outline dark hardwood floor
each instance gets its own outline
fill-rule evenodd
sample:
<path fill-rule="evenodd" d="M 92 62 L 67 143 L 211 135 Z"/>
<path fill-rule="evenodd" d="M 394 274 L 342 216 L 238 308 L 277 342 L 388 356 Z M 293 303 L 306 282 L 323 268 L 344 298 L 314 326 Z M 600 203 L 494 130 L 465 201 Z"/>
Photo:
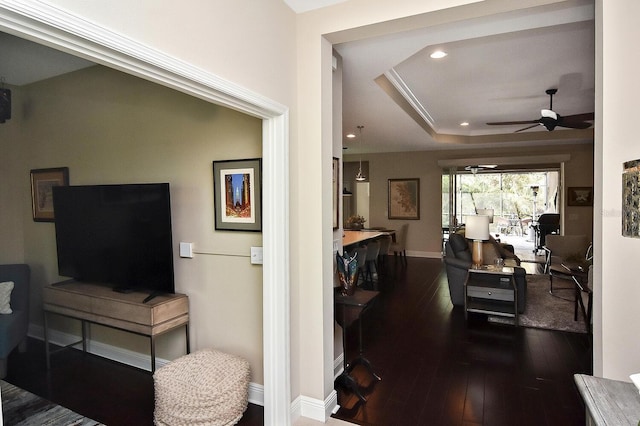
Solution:
<path fill-rule="evenodd" d="M 362 404 L 350 393 L 338 388 L 340 409 L 333 417 L 365 425 L 581 425 L 585 423 L 584 408 L 573 382 L 573 373 L 591 373 L 591 342 L 588 335 L 538 330 L 486 323 L 482 316 L 472 317 L 466 323 L 462 310 L 452 308 L 441 260 L 409 258 L 407 268 L 395 267 L 391 258 L 389 273 L 380 280 L 381 296 L 363 318 L 365 353 L 383 380 L 374 384 L 360 367 L 353 372 L 364 387 L 368 402 Z M 30 339 L 28 352 L 21 354 L 16 351 L 10 356 L 6 381 L 110 426 L 153 424 L 153 381 L 151 373 L 74 350 L 61 351 L 53 356 L 51 371 L 45 370 L 44 347 L 41 341 Z M 250 404 L 240 425 L 263 425 L 262 407 Z M 357 345 L 357 322 L 349 334 L 347 357 L 354 356 Z"/>
<path fill-rule="evenodd" d="M 47 371 L 45 365 L 44 344 L 41 340 L 30 339 L 27 352 L 22 354 L 16 350 L 10 355 L 7 376 L 4 380 L 42 397 L 109 426 L 138 426 L 153 425 L 154 395 L 153 378 L 150 372 L 122 364 L 89 354 L 84 355 L 81 351 L 71 349 L 58 352 L 51 359 L 51 369 Z M 238 425 L 253 426 L 263 426 L 264 411 L 263 407 L 250 403 Z"/>
<path fill-rule="evenodd" d="M 365 343 L 365 355 L 382 378 L 380 382 L 373 381 L 364 368 L 357 366 L 353 374 L 365 388 L 366 403 L 362 403 L 349 391 L 338 389 L 338 400 L 341 407 L 334 417 L 364 425 L 585 425 L 584 406 L 573 381 L 573 373 L 592 373 L 590 335 L 543 330 L 486 323 L 485 315 L 470 316 L 466 323 L 463 310 L 451 305 L 446 277 L 440 260 L 409 258 L 408 267 L 389 270 L 392 276 L 379 280 L 381 293 L 375 306 L 363 315 L 363 339 Z M 349 336 L 347 355 L 351 360 L 357 352 L 357 327 Z M 567 302 L 567 309 L 572 309 L 572 304 Z"/>

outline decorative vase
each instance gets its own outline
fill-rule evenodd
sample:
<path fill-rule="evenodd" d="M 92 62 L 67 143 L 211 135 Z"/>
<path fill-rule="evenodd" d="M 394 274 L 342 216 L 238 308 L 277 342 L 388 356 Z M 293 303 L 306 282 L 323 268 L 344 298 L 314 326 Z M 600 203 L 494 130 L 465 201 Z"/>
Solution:
<path fill-rule="evenodd" d="M 357 266 L 357 262 L 356 258 L 357 254 L 350 258 L 346 252 L 345 252 L 343 257 L 336 251 L 336 260 L 338 267 L 338 276 L 341 286 L 341 295 L 350 296 L 354 294 L 356 285 Z"/>

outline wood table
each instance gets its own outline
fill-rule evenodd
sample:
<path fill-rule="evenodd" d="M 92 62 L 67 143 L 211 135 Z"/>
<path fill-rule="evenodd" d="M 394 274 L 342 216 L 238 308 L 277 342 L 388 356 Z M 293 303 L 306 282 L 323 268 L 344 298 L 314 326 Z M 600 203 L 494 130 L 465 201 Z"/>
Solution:
<path fill-rule="evenodd" d="M 640 417 L 640 395 L 637 387 L 631 383 L 579 374 L 575 374 L 574 379 L 586 407 L 586 424 L 599 426 L 612 425 L 620 426 L 629 425 L 636 426 Z"/>
<path fill-rule="evenodd" d="M 384 236 L 391 236 L 393 240 L 395 237 L 395 230 L 344 230 L 343 239 L 343 250 L 350 249 L 358 245 L 380 238 Z"/>
<path fill-rule="evenodd" d="M 150 357 L 151 371 L 155 372 L 155 338 L 178 327 L 185 327 L 185 336 L 186 352 L 190 353 L 189 340 L 189 310 L 188 297 L 183 294 L 161 294 L 147 302 L 143 302 L 148 293 L 143 292 L 119 293 L 104 285 L 89 283 L 81 283 L 70 280 L 43 287 L 45 353 L 47 370 L 50 366 L 49 334 L 48 317 L 51 313 L 80 320 L 82 335 L 81 340 L 68 346 L 74 346 L 82 342 L 83 352 L 87 351 L 86 337 L 88 324 L 97 324 L 148 337 L 150 341 Z"/>

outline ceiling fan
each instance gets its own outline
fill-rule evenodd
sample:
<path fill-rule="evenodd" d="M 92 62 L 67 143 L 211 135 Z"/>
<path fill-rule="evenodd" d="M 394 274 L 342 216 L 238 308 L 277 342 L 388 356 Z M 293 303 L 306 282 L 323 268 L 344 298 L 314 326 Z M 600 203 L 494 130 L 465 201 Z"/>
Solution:
<path fill-rule="evenodd" d="M 503 122 L 490 122 L 485 124 L 490 125 L 514 125 L 531 124 L 531 125 L 515 131 L 515 132 L 519 132 L 530 129 L 539 125 L 543 126 L 549 131 L 553 131 L 557 126 L 562 127 L 578 129 L 584 129 L 589 128 L 592 124 L 587 121 L 594 120 L 594 112 L 564 116 L 562 116 L 553 111 L 553 95 L 557 93 L 557 89 L 553 88 L 545 91 L 550 97 L 550 104 L 549 109 L 541 109 L 541 118 L 534 120 L 513 121 Z"/>
<path fill-rule="evenodd" d="M 465 167 L 466 172 L 467 171 L 471 171 L 474 176 L 479 171 L 486 169 L 493 169 L 497 167 L 497 165 L 491 164 L 485 164 L 483 165 L 470 165 Z"/>

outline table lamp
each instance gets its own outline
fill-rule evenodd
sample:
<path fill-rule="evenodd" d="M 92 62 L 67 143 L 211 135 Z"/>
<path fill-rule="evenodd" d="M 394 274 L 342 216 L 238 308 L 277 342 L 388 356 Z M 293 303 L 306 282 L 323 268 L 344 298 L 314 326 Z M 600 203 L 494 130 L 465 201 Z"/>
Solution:
<path fill-rule="evenodd" d="M 466 224 L 465 235 L 467 239 L 473 240 L 472 259 L 474 267 L 479 268 L 483 263 L 482 245 L 484 240 L 489 240 L 489 223 L 490 217 L 485 215 L 476 215 L 466 217 Z"/>
<path fill-rule="evenodd" d="M 477 216 L 478 215 L 484 215 L 489 216 L 489 223 L 494 223 L 494 209 L 488 208 L 486 209 L 476 209 Z"/>

